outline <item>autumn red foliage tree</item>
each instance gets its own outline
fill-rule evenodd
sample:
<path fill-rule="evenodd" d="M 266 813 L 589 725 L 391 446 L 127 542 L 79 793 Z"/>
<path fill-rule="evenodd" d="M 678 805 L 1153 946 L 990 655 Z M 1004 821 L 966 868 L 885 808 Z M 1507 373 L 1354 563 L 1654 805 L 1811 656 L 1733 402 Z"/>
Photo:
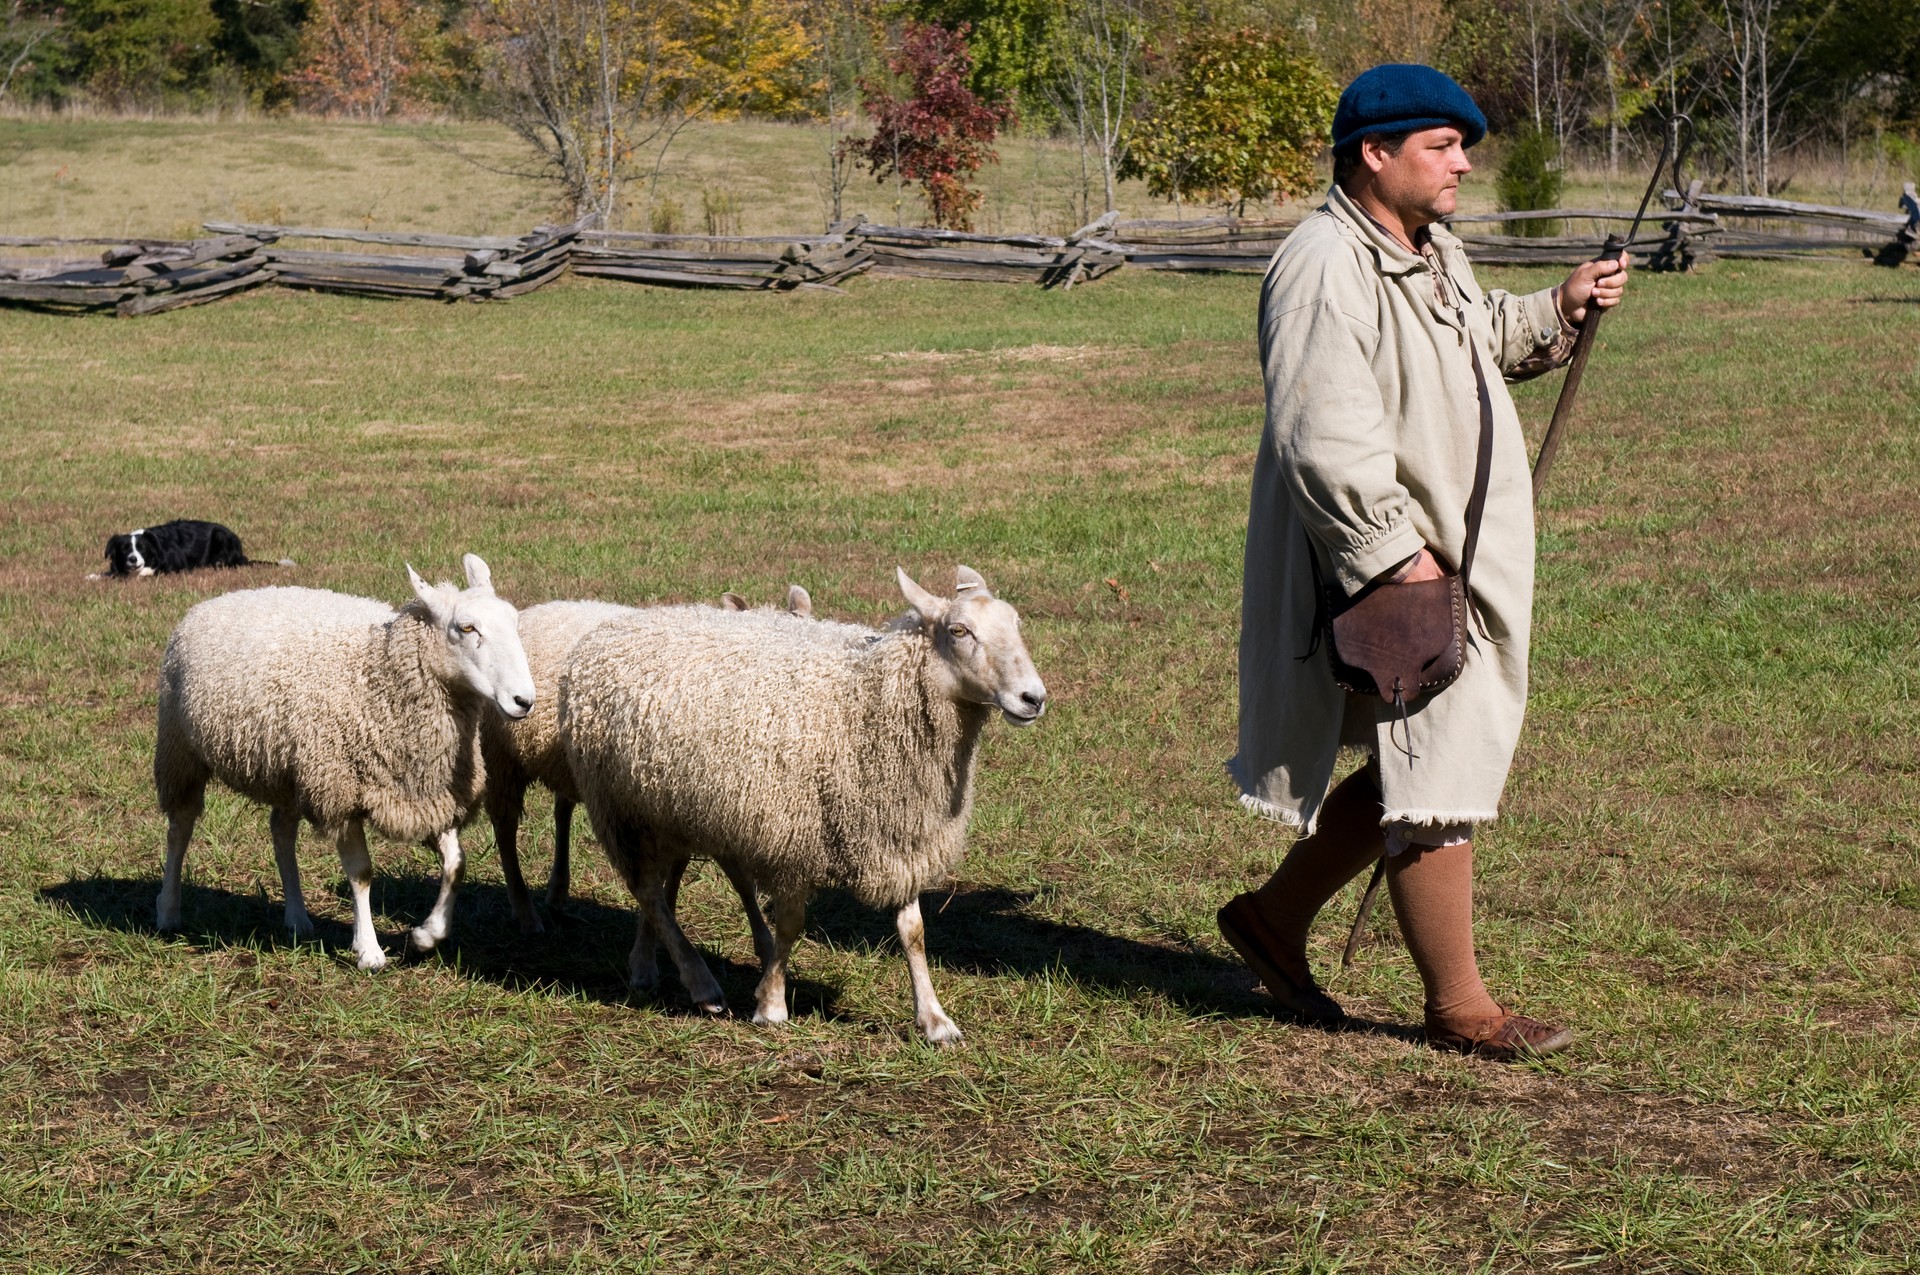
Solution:
<path fill-rule="evenodd" d="M 888 57 L 888 67 L 902 88 L 872 80 L 862 80 L 862 102 L 876 129 L 870 138 L 847 138 L 843 145 L 865 162 L 877 181 L 896 175 L 922 186 L 935 226 L 965 231 L 983 198 L 966 180 L 985 163 L 997 158 L 991 142 L 1014 119 L 1011 106 L 981 99 L 967 84 L 973 65 L 964 24 L 953 31 L 934 24 L 908 22 L 902 26 L 898 45 Z"/>
<path fill-rule="evenodd" d="M 411 103 L 413 86 L 432 72 L 432 47 L 438 26 L 428 0 L 315 0 L 301 38 L 298 61 L 287 77 L 303 107 L 324 113 L 379 120 Z"/>

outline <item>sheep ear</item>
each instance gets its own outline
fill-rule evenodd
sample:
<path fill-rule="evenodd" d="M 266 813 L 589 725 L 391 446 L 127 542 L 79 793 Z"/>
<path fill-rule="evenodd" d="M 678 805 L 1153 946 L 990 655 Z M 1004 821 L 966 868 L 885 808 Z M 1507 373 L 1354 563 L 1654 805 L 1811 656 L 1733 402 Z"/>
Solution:
<path fill-rule="evenodd" d="M 961 564 L 956 570 L 956 595 L 965 594 L 980 597 L 992 597 L 983 577 L 976 570 Z"/>
<path fill-rule="evenodd" d="M 748 604 L 742 596 L 730 591 L 722 593 L 721 601 L 722 609 L 733 612 L 745 612 L 748 608 Z"/>
<path fill-rule="evenodd" d="M 469 553 L 463 556 L 463 564 L 468 588 L 481 590 L 493 592 L 490 569 L 485 561 L 475 554 Z"/>
<path fill-rule="evenodd" d="M 790 583 L 787 592 L 787 609 L 790 614 L 804 618 L 811 618 L 813 613 L 810 595 L 806 589 L 799 585 Z"/>
<path fill-rule="evenodd" d="M 437 590 L 420 576 L 409 563 L 406 568 L 410 584 L 417 597 L 436 615 L 443 609 Z"/>
<path fill-rule="evenodd" d="M 944 609 L 943 601 L 922 588 L 907 575 L 903 568 L 896 567 L 897 578 L 904 597 L 911 607 L 919 614 L 923 621 L 932 622 L 939 619 Z"/>

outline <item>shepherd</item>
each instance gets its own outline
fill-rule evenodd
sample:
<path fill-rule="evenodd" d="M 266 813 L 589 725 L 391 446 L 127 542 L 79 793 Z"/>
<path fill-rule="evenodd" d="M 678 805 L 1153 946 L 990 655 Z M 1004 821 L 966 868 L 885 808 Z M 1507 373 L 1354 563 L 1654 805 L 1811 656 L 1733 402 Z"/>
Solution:
<path fill-rule="evenodd" d="M 1487 121 L 1468 92 L 1431 66 L 1390 64 L 1361 73 L 1341 94 L 1333 120 L 1334 182 L 1325 202 L 1286 238 L 1264 277 L 1258 332 L 1266 389 L 1265 427 L 1255 464 L 1244 564 L 1238 755 L 1228 764 L 1246 806 L 1295 830 L 1299 836 L 1268 883 L 1219 909 L 1219 928 L 1282 1008 L 1304 1021 L 1337 1026 L 1345 1014 L 1315 981 L 1305 952 L 1309 926 L 1326 901 L 1382 856 L 1394 912 L 1425 987 L 1425 1037 L 1430 1046 L 1506 1061 L 1552 1054 L 1572 1043 L 1571 1031 L 1508 1010 L 1489 996 L 1478 971 L 1471 926 L 1474 829 L 1495 818 L 1525 714 L 1535 546 L 1531 489 L 1523 432 L 1505 385 L 1565 364 L 1590 307 L 1616 306 L 1626 282 L 1626 259 L 1585 263 L 1558 286 L 1521 296 L 1478 286 L 1459 240 L 1444 227 Z M 1456 576 L 1457 674 L 1432 691 L 1393 644 L 1420 625 L 1396 612 L 1397 587 Z M 1378 694 L 1361 693 L 1338 671 L 1371 652 L 1385 651 Z M 1366 601 L 1376 617 L 1362 644 L 1334 618 Z M 1341 745 L 1364 747 L 1369 761 L 1332 786 Z"/>

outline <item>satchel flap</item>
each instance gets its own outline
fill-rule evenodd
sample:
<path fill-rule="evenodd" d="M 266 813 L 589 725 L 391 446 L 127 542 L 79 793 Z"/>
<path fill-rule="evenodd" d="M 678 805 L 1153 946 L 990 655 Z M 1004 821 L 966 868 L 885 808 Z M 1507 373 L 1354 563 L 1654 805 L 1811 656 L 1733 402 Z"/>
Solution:
<path fill-rule="evenodd" d="M 1401 697 L 1411 701 L 1423 686 L 1451 676 L 1458 669 L 1458 576 L 1410 583 L 1376 585 L 1358 595 L 1332 619 L 1334 646 L 1341 661 L 1367 672 L 1384 701 L 1393 702 L 1397 686 Z"/>

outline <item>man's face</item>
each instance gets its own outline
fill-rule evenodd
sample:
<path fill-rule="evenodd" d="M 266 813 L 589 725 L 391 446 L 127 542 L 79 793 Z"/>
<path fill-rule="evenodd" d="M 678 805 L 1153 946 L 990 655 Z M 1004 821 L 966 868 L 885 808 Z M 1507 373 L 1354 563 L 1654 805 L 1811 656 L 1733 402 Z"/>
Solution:
<path fill-rule="evenodd" d="M 1374 173 L 1374 190 L 1382 202 L 1395 209 L 1412 225 L 1428 224 L 1456 211 L 1458 186 L 1462 176 L 1471 171 L 1460 130 L 1449 125 L 1414 132 L 1407 137 L 1397 153 L 1392 154 L 1370 141 L 1362 142 L 1362 159 Z"/>

